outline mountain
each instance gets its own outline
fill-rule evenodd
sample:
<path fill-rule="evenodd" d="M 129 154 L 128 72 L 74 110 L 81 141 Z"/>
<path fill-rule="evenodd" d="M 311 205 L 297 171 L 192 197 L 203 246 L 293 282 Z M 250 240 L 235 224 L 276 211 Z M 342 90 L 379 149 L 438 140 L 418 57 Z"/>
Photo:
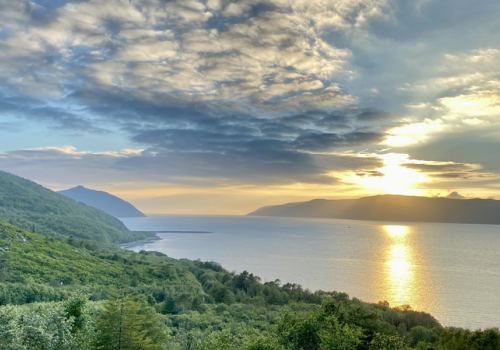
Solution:
<path fill-rule="evenodd" d="M 146 215 L 141 212 L 128 202 L 127 202 L 120 198 L 106 192 L 89 189 L 82 186 L 78 186 L 67 190 L 59 191 L 58 193 L 65 195 L 78 202 L 82 202 L 105 212 L 116 217 L 145 217 Z"/>
<path fill-rule="evenodd" d="M 458 199 L 422 197 L 395 195 L 381 195 L 357 199 L 341 200 L 333 200 L 317 199 L 306 202 L 292 203 L 281 205 L 263 207 L 247 215 L 256 216 L 299 217 L 318 218 L 328 218 L 362 220 L 387 221 L 424 222 L 449 223 L 492 224 L 500 224 L 500 201 L 489 199 Z"/>
<path fill-rule="evenodd" d="M 4 172 L 0 170 L 0 219 L 10 222 L 23 229 L 35 231 L 44 235 L 71 236 L 96 242 L 121 243 L 139 240 L 154 236 L 152 232 L 132 232 L 118 219 L 100 210 L 83 203 L 79 203 L 68 197 L 54 192 L 26 179 Z"/>

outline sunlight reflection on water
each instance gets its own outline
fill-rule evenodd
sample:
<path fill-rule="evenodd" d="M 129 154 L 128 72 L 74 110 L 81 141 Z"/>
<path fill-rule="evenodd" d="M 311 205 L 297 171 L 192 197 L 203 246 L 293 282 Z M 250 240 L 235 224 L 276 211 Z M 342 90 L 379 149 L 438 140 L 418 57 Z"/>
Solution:
<path fill-rule="evenodd" d="M 385 285 L 384 288 L 389 300 L 386 300 L 392 305 L 397 305 L 408 304 L 413 305 L 416 300 L 415 275 L 412 250 L 411 246 L 406 238 L 410 231 L 408 226 L 388 225 L 383 227 L 391 241 L 387 248 L 386 257 Z"/>

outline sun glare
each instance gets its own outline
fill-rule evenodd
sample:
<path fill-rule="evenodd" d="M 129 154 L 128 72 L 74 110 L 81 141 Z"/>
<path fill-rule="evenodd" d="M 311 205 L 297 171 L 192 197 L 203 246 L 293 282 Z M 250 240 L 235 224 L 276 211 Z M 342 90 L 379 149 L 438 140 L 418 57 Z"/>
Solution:
<path fill-rule="evenodd" d="M 382 190 L 383 191 L 390 194 L 409 195 L 415 195 L 419 191 L 413 186 L 418 183 L 427 182 L 428 180 L 426 176 L 412 169 L 406 168 L 400 165 L 408 159 L 408 155 L 391 153 L 378 156 L 384 160 L 384 167 L 377 170 L 382 174 L 382 176 L 360 177 L 356 180 L 359 184 L 368 189 Z"/>
<path fill-rule="evenodd" d="M 386 225 L 382 227 L 389 239 L 386 253 L 385 288 L 388 300 L 395 305 L 409 304 L 413 304 L 417 298 L 416 278 L 414 268 L 413 248 L 409 239 L 410 230 L 408 226 L 400 225 Z"/>
<path fill-rule="evenodd" d="M 384 229 L 388 234 L 389 236 L 394 237 L 401 237 L 406 235 L 409 231 L 408 227 L 407 226 L 395 225 L 387 225 L 383 227 L 385 228 Z"/>

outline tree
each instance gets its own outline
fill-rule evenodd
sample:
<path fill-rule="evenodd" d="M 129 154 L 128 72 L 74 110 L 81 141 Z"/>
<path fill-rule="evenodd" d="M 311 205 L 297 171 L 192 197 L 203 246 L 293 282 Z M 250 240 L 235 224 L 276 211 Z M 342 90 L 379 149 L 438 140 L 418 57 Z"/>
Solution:
<path fill-rule="evenodd" d="M 176 314 L 177 312 L 175 301 L 172 297 L 169 297 L 165 302 L 162 311 L 163 314 Z"/>
<path fill-rule="evenodd" d="M 0 308 L 0 349 L 5 350 L 60 350 L 75 349 L 72 335 L 70 331 L 71 325 L 69 321 L 61 315 L 60 310 L 56 307 L 50 306 L 48 307 L 42 306 L 34 310 L 20 309 L 14 306 L 4 306 Z"/>
<path fill-rule="evenodd" d="M 1 253 L 0 254 L 0 282 L 7 282 L 9 279 L 11 272 L 10 255 L 11 254 L 7 252 L 3 252 Z"/>
<path fill-rule="evenodd" d="M 278 320 L 275 329 L 275 333 L 278 343 L 286 349 L 289 350 L 317 350 L 321 341 L 319 334 L 318 334 L 323 324 L 318 318 L 317 312 L 312 312 L 308 314 L 297 314 L 288 309 L 286 309 Z"/>
<path fill-rule="evenodd" d="M 232 304 L 235 300 L 234 295 L 227 287 L 222 284 L 218 282 L 216 282 L 208 292 L 214 299 L 217 303 L 224 303 L 228 305 Z"/>
<path fill-rule="evenodd" d="M 183 293 L 177 298 L 176 303 L 182 310 L 183 311 L 185 311 L 191 307 L 192 303 L 192 299 L 189 294 Z"/>
<path fill-rule="evenodd" d="M 374 339 L 371 341 L 369 349 L 372 350 L 409 350 L 406 339 L 397 335 L 386 335 L 377 333 Z"/>
<path fill-rule="evenodd" d="M 356 350 L 357 345 L 361 343 L 360 339 L 363 335 L 361 329 L 347 324 L 341 325 L 336 317 L 330 316 L 324 321 L 325 328 L 320 331 L 319 334 L 321 341 L 320 350 Z"/>
<path fill-rule="evenodd" d="M 74 349 L 89 349 L 94 340 L 95 333 L 94 330 L 94 324 L 87 307 L 88 297 L 82 294 L 77 294 L 64 303 L 64 315 L 71 323 L 70 331 L 73 338 Z"/>
<path fill-rule="evenodd" d="M 231 334 L 230 329 L 226 329 L 216 332 L 212 332 L 206 337 L 202 340 L 198 340 L 196 346 L 196 350 L 232 350 L 241 349 L 241 339 Z"/>
<path fill-rule="evenodd" d="M 104 350 L 156 350 L 164 348 L 167 337 L 166 328 L 160 315 L 143 299 L 136 300 L 137 297 L 129 295 L 122 299 L 118 299 L 114 298 L 107 301 L 102 308 L 100 318 L 97 322 L 98 333 L 97 335 L 96 348 Z"/>

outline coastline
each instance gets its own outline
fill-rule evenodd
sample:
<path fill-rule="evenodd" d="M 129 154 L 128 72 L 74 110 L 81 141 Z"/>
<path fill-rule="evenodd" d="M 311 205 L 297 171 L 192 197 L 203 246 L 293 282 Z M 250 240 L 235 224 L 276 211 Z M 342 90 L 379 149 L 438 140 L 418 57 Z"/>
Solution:
<path fill-rule="evenodd" d="M 125 249 L 128 249 L 136 246 L 139 245 L 150 243 L 152 243 L 156 241 L 161 240 L 161 237 L 159 237 L 157 232 L 153 231 L 149 231 L 155 234 L 155 236 L 154 237 L 150 237 L 142 240 L 124 243 L 118 245 L 118 247 Z"/>

